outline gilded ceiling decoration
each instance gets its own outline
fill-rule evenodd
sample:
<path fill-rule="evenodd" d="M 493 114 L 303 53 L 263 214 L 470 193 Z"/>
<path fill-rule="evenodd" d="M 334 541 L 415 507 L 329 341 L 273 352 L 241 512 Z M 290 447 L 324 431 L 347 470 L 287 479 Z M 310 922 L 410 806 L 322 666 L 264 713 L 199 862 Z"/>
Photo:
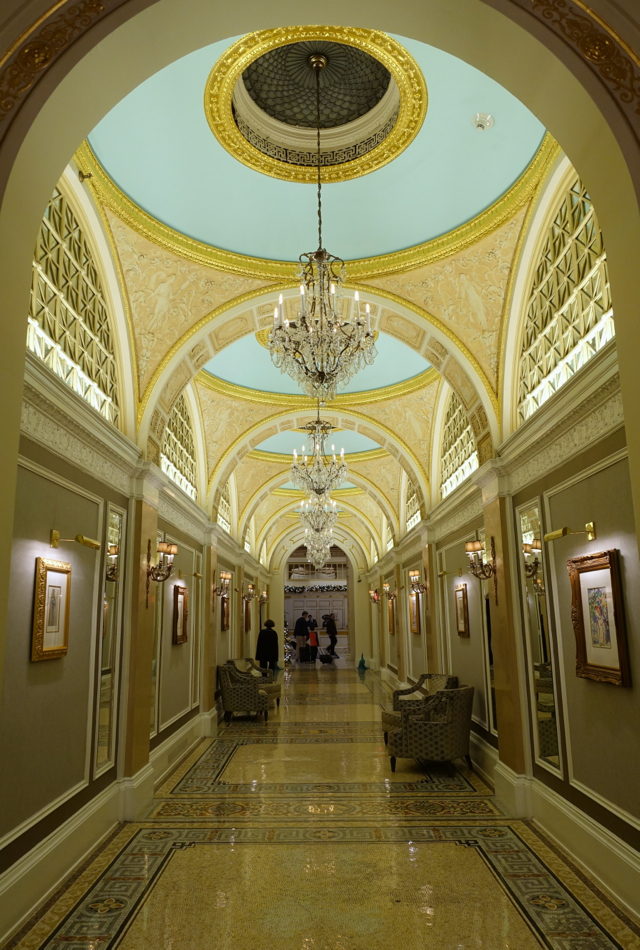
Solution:
<path fill-rule="evenodd" d="M 371 285 L 380 287 L 417 305 L 432 314 L 460 339 L 467 349 L 472 352 L 495 392 L 497 391 L 502 318 L 506 291 L 516 248 L 526 209 L 522 209 L 503 226 L 474 245 L 443 261 L 422 267 L 416 270 L 370 280 Z"/>
<path fill-rule="evenodd" d="M 212 311 L 243 295 L 267 286 L 266 281 L 222 272 L 187 261 L 170 252 L 163 250 L 131 229 L 112 213 L 106 212 L 120 259 L 130 304 L 138 371 L 139 392 L 144 393 L 154 374 L 173 345 Z"/>
<path fill-rule="evenodd" d="M 308 136 L 310 108 L 316 95 L 306 88 L 304 50 L 327 54 L 330 69 L 323 88 L 324 111 L 320 120 L 330 139 L 324 155 L 323 182 L 345 181 L 369 173 L 387 164 L 408 147 L 420 130 L 427 110 L 427 90 L 420 68 L 408 51 L 391 37 L 378 31 L 356 28 L 320 26 L 284 27 L 248 34 L 231 46 L 215 64 L 205 88 L 205 111 L 210 128 L 222 146 L 240 162 L 263 174 L 289 181 L 314 182 L 313 135 Z M 291 135 L 294 126 L 298 136 Z"/>
<path fill-rule="evenodd" d="M 234 471 L 238 503 L 238 512 L 239 522 L 241 526 L 253 513 L 252 509 L 258 496 L 267 483 L 275 476 L 280 475 L 280 484 L 288 480 L 289 463 L 279 465 L 275 464 L 269 465 L 267 469 L 264 464 L 251 458 L 251 452 L 239 462 Z"/>
<path fill-rule="evenodd" d="M 390 460 L 376 459 L 369 461 L 352 464 L 350 468 L 350 474 L 356 475 L 360 474 L 370 482 L 377 486 L 382 493 L 390 502 L 392 507 L 396 512 L 400 512 L 400 492 L 402 469 L 398 462 Z"/>
<path fill-rule="evenodd" d="M 402 434 L 403 440 L 409 444 L 422 463 L 423 467 L 428 471 L 431 431 L 440 379 L 436 378 L 427 386 L 415 393 L 387 401 L 374 403 L 367 407 L 367 414 L 394 431 Z"/>

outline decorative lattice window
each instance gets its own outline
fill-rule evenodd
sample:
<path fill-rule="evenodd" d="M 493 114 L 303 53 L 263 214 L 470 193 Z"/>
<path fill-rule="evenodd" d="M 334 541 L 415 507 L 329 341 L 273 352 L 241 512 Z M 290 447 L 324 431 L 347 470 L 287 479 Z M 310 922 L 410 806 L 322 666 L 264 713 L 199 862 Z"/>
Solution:
<path fill-rule="evenodd" d="M 161 467 L 164 472 L 191 497 L 195 500 L 197 492 L 195 487 L 196 479 L 195 444 L 188 407 L 183 393 L 176 402 L 172 411 L 165 431 L 161 455 Z"/>
<path fill-rule="evenodd" d="M 251 530 L 247 529 L 244 539 L 244 550 L 251 554 L 252 548 L 250 536 L 250 531 Z"/>
<path fill-rule="evenodd" d="M 519 371 L 518 410 L 518 425 L 529 417 L 602 348 L 615 334 L 606 255 L 602 236 L 591 200 L 581 180 L 577 177 L 564 195 L 557 213 L 547 233 L 537 265 L 527 303 Z"/>
<path fill-rule="evenodd" d="M 267 552 L 266 541 L 261 545 L 260 556 L 259 560 L 261 564 L 266 567 L 267 563 Z"/>
<path fill-rule="evenodd" d="M 421 519 L 420 503 L 417 491 L 413 484 L 409 479 L 407 486 L 406 515 L 406 529 L 408 531 L 417 524 Z"/>
<path fill-rule="evenodd" d="M 443 499 L 468 477 L 478 466 L 478 458 L 472 431 L 468 418 L 460 401 L 452 390 L 445 416 L 443 431 L 441 459 L 441 492 Z"/>
<path fill-rule="evenodd" d="M 28 321 L 27 347 L 73 390 L 110 422 L 118 426 L 119 417 L 117 371 L 107 309 L 101 282 L 90 247 L 66 197 L 56 188 L 44 214 L 33 261 L 30 309 Z"/>
<path fill-rule="evenodd" d="M 227 533 L 231 533 L 231 506 L 230 491 L 228 482 L 221 491 L 219 503 L 218 507 L 217 522 Z"/>

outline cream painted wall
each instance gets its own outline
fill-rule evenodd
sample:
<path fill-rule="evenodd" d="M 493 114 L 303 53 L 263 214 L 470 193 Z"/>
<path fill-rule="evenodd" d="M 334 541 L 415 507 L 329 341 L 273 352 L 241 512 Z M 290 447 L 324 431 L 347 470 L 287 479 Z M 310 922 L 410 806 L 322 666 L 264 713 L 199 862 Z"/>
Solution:
<path fill-rule="evenodd" d="M 634 529 L 628 463 L 624 458 L 599 470 L 584 473 L 576 480 L 545 494 L 549 530 L 567 525 L 576 530 L 592 519 L 596 523 L 597 539 L 589 544 L 584 535 L 568 536 L 548 545 L 553 582 L 556 628 L 560 645 L 561 677 L 568 751 L 567 771 L 569 780 L 588 795 L 597 796 L 632 815 L 640 822 L 640 761 L 637 754 L 640 728 L 640 568 Z M 631 688 L 616 687 L 577 677 L 575 673 L 575 640 L 571 619 L 571 594 L 566 562 L 568 558 L 618 547 L 621 557 L 621 570 L 633 684 Z"/>
<path fill-rule="evenodd" d="M 99 573 L 100 553 L 75 543 L 62 543 L 57 551 L 49 546 L 50 530 L 55 527 L 64 538 L 82 534 L 98 539 L 102 536 L 102 499 L 78 493 L 55 476 L 50 477 L 20 466 L 18 472 L 14 537 L 10 569 L 9 635 L 0 721 L 0 753 L 5 779 L 0 786 L 0 838 L 52 804 L 89 783 L 93 713 L 94 655 L 98 632 Z M 60 659 L 30 662 L 36 557 L 64 560 L 72 565 L 68 654 Z"/>
<path fill-rule="evenodd" d="M 160 587 L 163 604 L 163 613 L 161 634 L 160 699 L 160 732 L 181 716 L 189 712 L 191 708 L 192 681 L 191 672 L 193 662 L 195 605 L 192 596 L 189 601 L 188 630 L 189 641 L 183 644 L 173 644 L 174 590 L 176 586 L 185 586 L 193 591 L 195 579 L 189 575 L 195 571 L 195 549 L 190 547 L 167 531 L 165 535 L 167 541 L 178 543 L 178 553 L 175 558 L 174 574 Z M 180 569 L 185 576 L 183 581 L 178 579 Z"/>

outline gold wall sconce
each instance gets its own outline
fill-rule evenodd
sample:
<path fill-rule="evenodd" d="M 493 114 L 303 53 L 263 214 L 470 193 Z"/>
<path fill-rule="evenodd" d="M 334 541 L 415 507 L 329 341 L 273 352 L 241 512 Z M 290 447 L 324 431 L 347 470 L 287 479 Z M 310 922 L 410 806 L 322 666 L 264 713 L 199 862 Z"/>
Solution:
<path fill-rule="evenodd" d="M 79 534 L 72 538 L 60 538 L 60 532 L 55 529 L 52 529 L 50 535 L 50 547 L 56 549 L 58 548 L 60 542 L 75 542 L 92 549 L 96 550 L 100 550 L 101 546 L 101 542 L 87 537 L 83 535 Z"/>
<path fill-rule="evenodd" d="M 524 564 L 525 576 L 534 579 L 540 570 L 540 563 L 538 555 L 541 550 L 541 541 L 538 539 L 533 539 L 531 543 L 523 543 Z M 533 554 L 535 559 L 531 562 L 526 559 Z"/>
<path fill-rule="evenodd" d="M 214 585 L 212 589 L 213 596 L 217 596 L 223 598 L 228 598 L 229 594 L 230 585 L 232 574 L 226 571 L 220 571 L 220 587 Z"/>
<path fill-rule="evenodd" d="M 253 600 L 256 595 L 254 584 L 248 584 L 248 590 L 246 594 L 244 591 L 244 583 L 241 589 L 236 589 L 235 588 L 236 592 L 241 592 L 241 596 L 244 603 L 249 603 Z"/>
<path fill-rule="evenodd" d="M 157 551 L 159 558 L 157 563 L 153 564 L 151 560 L 151 539 L 149 539 L 147 553 L 146 596 L 146 606 L 148 609 L 149 594 L 150 584 L 152 580 L 157 583 L 164 583 L 171 575 L 173 571 L 173 559 L 178 552 L 178 548 L 177 544 L 162 541 L 158 542 Z"/>
<path fill-rule="evenodd" d="M 426 583 L 422 583 L 420 579 L 421 575 L 419 570 L 409 570 L 409 578 L 411 586 L 411 592 L 418 594 L 427 594 L 428 590 L 428 586 Z"/>
<path fill-rule="evenodd" d="M 371 603 L 375 605 L 379 605 L 381 600 L 379 593 L 377 589 L 369 589 L 369 595 Z"/>
<path fill-rule="evenodd" d="M 484 562 L 482 556 L 485 550 L 484 543 L 480 540 L 465 542 L 465 552 L 469 559 L 469 570 L 471 574 L 480 580 L 488 580 L 493 578 L 495 603 L 498 604 L 497 576 L 497 572 L 495 548 L 495 539 L 492 535 L 491 540 L 491 561 Z"/>
<path fill-rule="evenodd" d="M 397 601 L 398 591 L 397 585 L 392 592 L 389 583 L 383 583 L 383 595 L 389 600 Z"/>
<path fill-rule="evenodd" d="M 109 544 L 108 549 L 108 561 L 106 571 L 106 580 L 113 583 L 117 582 L 119 578 L 119 546 L 115 544 Z"/>
<path fill-rule="evenodd" d="M 557 540 L 568 535 L 572 535 L 587 534 L 587 540 L 592 541 L 596 540 L 595 522 L 587 522 L 583 531 L 573 531 L 568 527 L 564 527 L 548 533 L 544 535 L 544 541 L 549 542 Z"/>
<path fill-rule="evenodd" d="M 260 595 L 259 594 L 258 602 L 261 606 L 267 603 L 268 599 L 267 591 L 265 590 L 266 591 L 262 591 Z"/>

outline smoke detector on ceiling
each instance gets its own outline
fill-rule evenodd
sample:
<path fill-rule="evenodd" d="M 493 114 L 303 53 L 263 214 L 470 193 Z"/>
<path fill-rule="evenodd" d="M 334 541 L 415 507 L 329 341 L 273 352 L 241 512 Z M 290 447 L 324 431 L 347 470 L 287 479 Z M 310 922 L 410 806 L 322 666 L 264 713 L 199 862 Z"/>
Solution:
<path fill-rule="evenodd" d="M 484 131 L 493 127 L 494 123 L 494 119 L 490 114 L 484 113 L 477 113 L 473 116 L 472 123 L 477 130 Z"/>

